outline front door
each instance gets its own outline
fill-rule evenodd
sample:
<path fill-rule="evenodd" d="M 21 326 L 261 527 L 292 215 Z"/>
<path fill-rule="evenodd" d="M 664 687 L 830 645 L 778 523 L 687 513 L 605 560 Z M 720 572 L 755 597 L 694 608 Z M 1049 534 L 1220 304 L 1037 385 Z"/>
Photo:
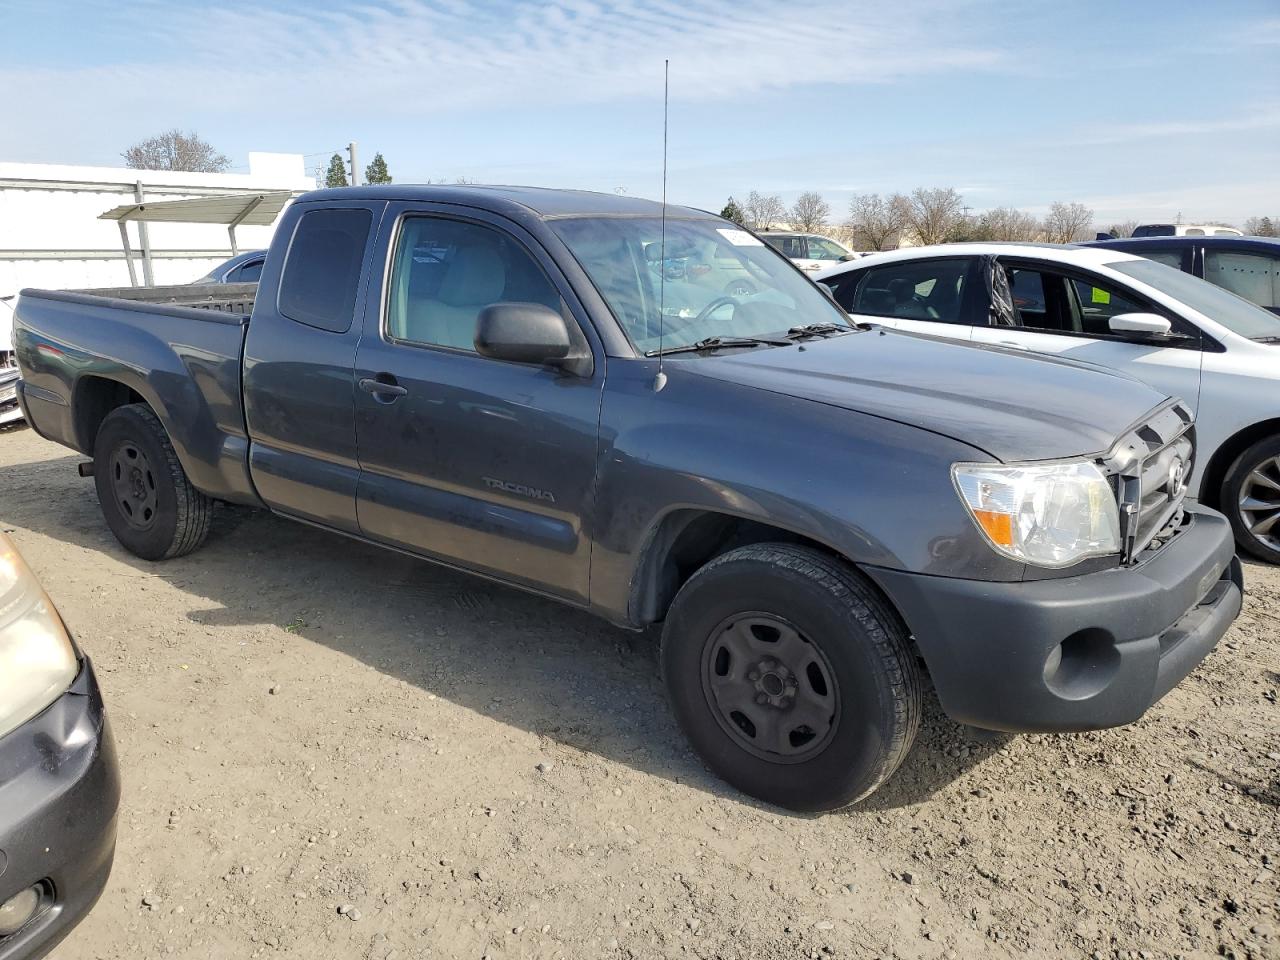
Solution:
<path fill-rule="evenodd" d="M 1110 367 L 1147 383 L 1166 394 L 1183 399 L 1194 411 L 1199 404 L 1202 355 L 1199 329 L 1111 281 L 1087 272 L 1062 270 L 1050 264 L 1001 258 L 998 263 L 989 261 L 992 269 L 1005 269 L 1016 310 L 1011 325 L 994 323 L 973 328 L 973 340 L 1057 355 Z M 1166 337 L 1111 332 L 1108 322 L 1112 316 L 1133 312 L 1160 313 L 1173 322 L 1173 333 Z"/>
<path fill-rule="evenodd" d="M 381 258 L 391 249 L 389 276 L 380 304 L 371 296 L 356 360 L 356 430 L 361 470 L 356 502 L 360 529 L 368 537 L 583 602 L 588 596 L 589 544 L 584 525 L 595 469 L 603 364 L 576 300 L 546 253 L 517 226 L 491 214 L 446 215 L 433 206 L 402 206 L 387 213 L 399 220 L 382 243 Z M 578 375 L 541 366 L 492 360 L 476 354 L 473 344 L 478 313 L 486 306 L 500 301 L 539 302 L 565 313 L 575 334 L 596 353 L 593 370 Z"/>

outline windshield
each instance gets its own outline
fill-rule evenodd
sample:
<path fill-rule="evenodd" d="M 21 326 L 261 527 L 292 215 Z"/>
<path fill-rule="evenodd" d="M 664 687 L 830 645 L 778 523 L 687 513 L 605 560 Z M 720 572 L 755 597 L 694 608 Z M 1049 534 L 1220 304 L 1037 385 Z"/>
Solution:
<path fill-rule="evenodd" d="M 1143 259 L 1110 262 L 1106 266 L 1149 285 L 1178 300 L 1238 335 L 1257 340 L 1262 340 L 1280 337 L 1280 318 L 1255 304 L 1211 283 L 1166 265 Z"/>
<path fill-rule="evenodd" d="M 667 348 L 685 346 L 713 337 L 758 337 L 816 323 L 851 325 L 849 319 L 816 286 L 758 238 L 728 222 L 711 219 L 667 219 L 664 256 L 661 218 L 575 218 L 551 222 L 553 227 L 577 258 L 639 352 L 647 353 L 660 347 Z"/>

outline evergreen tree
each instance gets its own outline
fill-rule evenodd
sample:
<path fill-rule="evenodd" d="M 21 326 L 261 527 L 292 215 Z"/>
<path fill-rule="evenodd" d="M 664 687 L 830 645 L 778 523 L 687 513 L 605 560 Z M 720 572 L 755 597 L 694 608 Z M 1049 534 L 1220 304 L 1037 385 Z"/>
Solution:
<path fill-rule="evenodd" d="M 731 221 L 740 225 L 745 225 L 745 214 L 731 195 L 726 204 L 720 213 L 721 217 Z"/>
<path fill-rule="evenodd" d="M 349 186 L 349 182 L 344 161 L 340 155 L 335 153 L 331 158 L 325 178 L 324 186 L 329 188 Z"/>
<path fill-rule="evenodd" d="M 376 153 L 371 161 L 367 166 L 365 172 L 365 183 L 370 184 L 392 184 L 392 178 L 388 171 L 387 164 L 381 153 Z"/>

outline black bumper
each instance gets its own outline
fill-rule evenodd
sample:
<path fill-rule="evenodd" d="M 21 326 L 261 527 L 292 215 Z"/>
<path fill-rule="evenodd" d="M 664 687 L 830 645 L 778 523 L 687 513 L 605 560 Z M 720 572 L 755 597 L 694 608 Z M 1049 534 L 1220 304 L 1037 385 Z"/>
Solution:
<path fill-rule="evenodd" d="M 1073 731 L 1106 728 L 1135 721 L 1204 659 L 1241 611 L 1242 574 L 1228 521 L 1218 513 L 1199 506 L 1189 508 L 1187 525 L 1161 550 L 1139 565 L 1066 578 L 1010 583 L 994 583 L 927 576 L 873 568 L 867 570 L 897 606 L 920 647 L 944 710 L 955 720 L 982 728 L 1015 732 Z"/>
<path fill-rule="evenodd" d="M 88 658 L 68 692 L 29 722 L 0 738 L 0 903 L 36 884 L 42 888 L 42 904 L 34 917 L 16 933 L 0 939 L 0 960 L 30 960 L 46 956 L 93 906 L 106 884 L 114 854 L 120 785 L 116 755 L 99 690 Z"/>

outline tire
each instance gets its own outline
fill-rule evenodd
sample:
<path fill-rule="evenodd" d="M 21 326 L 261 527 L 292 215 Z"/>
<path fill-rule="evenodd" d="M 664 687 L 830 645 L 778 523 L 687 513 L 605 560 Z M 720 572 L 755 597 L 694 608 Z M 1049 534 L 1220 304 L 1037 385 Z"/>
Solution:
<path fill-rule="evenodd" d="M 1221 491 L 1220 506 L 1231 522 L 1237 544 L 1241 550 L 1260 560 L 1280 564 L 1280 436 L 1272 436 L 1259 441 L 1243 452 L 1227 471 Z"/>
<path fill-rule="evenodd" d="M 748 545 L 721 555 L 696 572 L 679 591 L 665 621 L 660 658 L 663 678 L 678 721 L 695 750 L 715 773 L 750 796 L 796 811 L 826 811 L 848 806 L 871 794 L 891 776 L 909 751 L 920 725 L 921 679 L 904 625 L 873 588 L 850 566 L 811 548 L 777 543 Z"/>
<path fill-rule="evenodd" d="M 213 512 L 213 501 L 191 485 L 161 422 L 145 404 L 131 404 L 114 409 L 103 421 L 94 443 L 94 468 L 95 486 L 103 514 L 111 531 L 126 549 L 144 560 L 164 560 L 188 554 L 201 545 L 207 536 Z"/>

